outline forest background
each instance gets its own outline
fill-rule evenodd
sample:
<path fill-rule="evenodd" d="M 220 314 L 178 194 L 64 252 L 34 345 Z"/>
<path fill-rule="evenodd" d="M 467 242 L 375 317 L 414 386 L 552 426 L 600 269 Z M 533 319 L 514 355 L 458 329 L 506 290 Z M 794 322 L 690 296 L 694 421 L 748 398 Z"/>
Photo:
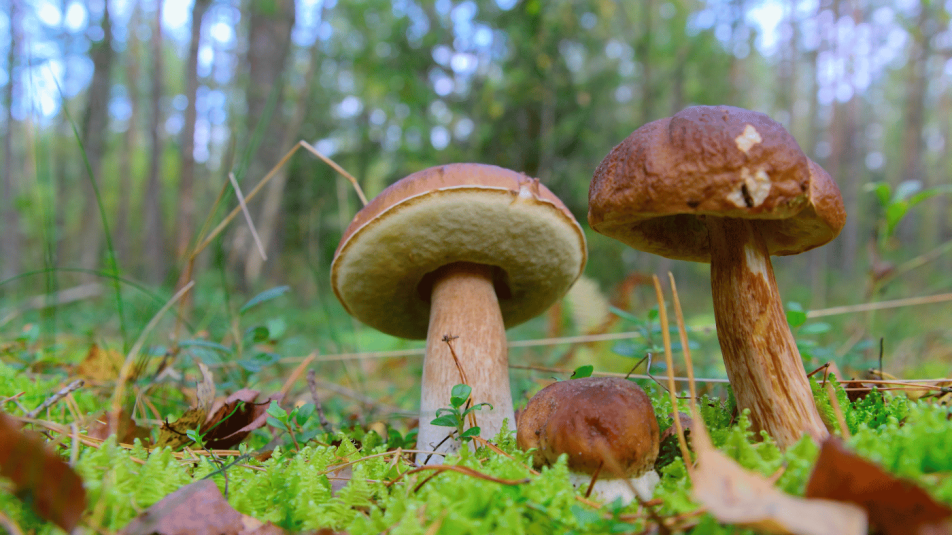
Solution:
<path fill-rule="evenodd" d="M 202 225 L 218 223 L 238 202 L 227 175 L 232 172 L 246 194 L 299 140 L 309 144 L 357 177 L 369 197 L 401 177 L 429 166 L 464 161 L 492 163 L 538 177 L 565 202 L 586 229 L 591 256 L 585 275 L 594 281 L 559 320 L 559 310 L 509 336 L 513 339 L 624 329 L 584 325 L 583 303 L 607 301 L 640 317 L 655 303 L 643 276 L 673 270 L 693 325 L 713 324 L 708 266 L 672 261 L 635 251 L 590 231 L 585 221 L 591 173 L 609 150 L 639 126 L 696 104 L 728 104 L 765 112 L 788 127 L 806 152 L 839 182 L 849 216 L 842 234 L 829 246 L 774 262 L 784 299 L 810 309 L 939 294 L 952 288 L 952 45 L 952 0 L 672 0 L 485 1 L 139 0 L 8 0 L 0 17 L 0 106 L 4 145 L 0 149 L 0 331 L 8 339 L 30 330 L 63 344 L 86 347 L 91 341 L 125 347 L 178 287 Z M 268 260 L 259 255 L 247 223 L 239 218 L 197 258 L 189 336 L 223 339 L 241 302 L 267 288 L 290 286 L 283 308 L 265 319 L 281 355 L 328 354 L 409 347 L 351 322 L 330 291 L 328 269 L 339 238 L 360 205 L 347 180 L 305 151 L 298 151 L 248 206 Z M 857 371 L 877 361 L 879 337 L 887 340 L 887 368 L 948 376 L 952 353 L 952 308 L 947 303 L 836 319 L 808 332 L 819 342 L 814 357 L 844 358 Z M 566 361 L 563 354 L 541 353 L 524 357 L 541 365 Z M 176 344 L 170 329 L 156 329 L 155 345 Z M 114 276 L 122 277 L 120 306 L 111 292 Z"/>

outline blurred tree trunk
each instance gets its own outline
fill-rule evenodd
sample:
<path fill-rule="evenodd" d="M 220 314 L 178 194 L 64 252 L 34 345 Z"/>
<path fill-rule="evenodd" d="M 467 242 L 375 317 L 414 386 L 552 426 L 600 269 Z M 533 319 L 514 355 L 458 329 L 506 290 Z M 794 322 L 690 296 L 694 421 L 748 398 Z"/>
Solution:
<path fill-rule="evenodd" d="M 786 127 L 796 138 L 797 132 L 796 103 L 798 98 L 797 91 L 798 77 L 797 79 L 798 59 L 800 55 L 798 23 L 796 11 L 797 0 L 787 0 L 787 10 L 786 19 L 780 27 L 780 37 L 786 33 L 789 39 L 786 44 L 780 47 L 781 53 L 780 61 L 778 65 L 778 109 L 786 112 L 788 118 Z"/>
<path fill-rule="evenodd" d="M 919 11 L 914 25 L 909 28 L 911 41 L 908 59 L 905 68 L 905 99 L 903 107 L 902 158 L 898 176 L 900 181 L 921 180 L 925 178 L 922 166 L 922 145 L 925 103 L 928 82 L 927 78 L 928 64 L 931 53 L 931 44 L 937 25 L 930 18 L 931 11 L 929 2 L 919 3 Z M 920 229 L 920 219 L 913 210 L 898 226 L 897 233 L 903 243 L 909 244 L 923 241 Z"/>
<path fill-rule="evenodd" d="M 810 147 L 808 153 L 817 158 L 816 150 L 819 145 L 821 128 L 819 123 L 820 113 L 819 91 L 820 87 L 818 71 L 819 57 L 824 44 L 831 50 L 834 46 L 832 39 L 832 29 L 820 27 L 821 39 L 816 48 L 809 55 L 809 71 L 811 75 L 811 84 L 809 114 Z M 810 261 L 811 299 L 810 308 L 822 308 L 826 302 L 828 269 L 830 252 L 828 248 L 820 247 L 806 253 Z M 833 152 L 831 148 L 830 155 L 824 158 L 822 163 L 825 170 L 833 176 L 834 180 L 838 180 L 834 168 L 835 163 L 831 157 Z M 814 19 L 818 21 L 823 10 L 828 8 L 822 3 L 818 3 Z M 838 3 L 831 2 L 831 7 L 838 12 Z M 829 135 L 824 139 L 832 146 L 833 141 Z"/>
<path fill-rule="evenodd" d="M 10 37 L 7 66 L 8 79 L 3 99 L 6 111 L 3 147 L 2 186 L 2 198 L 0 198 L 0 223 L 4 226 L 0 236 L 0 279 L 1 281 L 17 274 L 21 266 L 21 248 L 18 212 L 16 207 L 17 189 L 13 163 L 14 115 L 12 111 L 14 100 L 14 89 L 17 79 L 15 71 L 15 65 L 18 39 L 20 30 L 17 2 L 9 2 Z"/>
<path fill-rule="evenodd" d="M 641 0 L 642 10 L 641 16 L 642 24 L 640 38 L 636 45 L 636 56 L 642 68 L 641 115 L 640 124 L 645 124 L 653 120 L 654 106 L 654 99 L 652 83 L 652 59 L 651 59 L 654 0 Z"/>
<path fill-rule="evenodd" d="M 159 284 L 163 282 L 167 273 L 168 259 L 165 254 L 164 239 L 164 220 L 162 212 L 162 187 L 160 175 L 163 151 L 161 101 L 163 90 L 164 65 L 163 58 L 162 15 L 163 0 L 159 0 L 156 7 L 155 18 L 151 40 L 152 69 L 151 86 L 151 112 L 149 120 L 150 150 L 149 172 L 145 191 L 143 208 L 144 224 L 143 232 L 145 249 L 144 254 L 145 265 L 144 272 L 145 279 L 150 283 Z"/>
<path fill-rule="evenodd" d="M 742 60 L 736 56 L 736 52 L 739 47 L 741 32 L 742 27 L 746 30 L 744 19 L 746 12 L 745 0 L 731 0 L 731 30 L 730 49 L 728 52 L 730 58 L 729 69 L 729 78 L 730 84 L 727 105 L 743 107 L 745 106 L 742 88 L 743 69 Z"/>
<path fill-rule="evenodd" d="M 186 95 L 188 102 L 185 112 L 181 141 L 181 162 L 177 210 L 177 238 L 174 258 L 180 262 L 186 260 L 185 256 L 195 232 L 196 207 L 194 181 L 195 167 L 194 151 L 195 131 L 197 117 L 198 69 L 198 57 L 201 40 L 202 21 L 211 3 L 211 0 L 194 0 L 191 16 L 191 35 L 186 67 Z"/>
<path fill-rule="evenodd" d="M 130 112 L 126 130 L 123 135 L 123 149 L 119 156 L 118 197 L 115 230 L 115 245 L 118 258 L 122 259 L 127 267 L 131 260 L 129 218 L 133 184 L 133 176 L 132 159 L 138 145 L 138 122 L 140 93 L 138 83 L 140 75 L 140 43 L 134 32 L 130 32 L 127 41 L 125 62 L 126 88 L 130 104 Z M 134 2 L 129 27 L 134 29 L 139 23 L 139 2 Z"/>
<path fill-rule="evenodd" d="M 251 2 L 248 11 L 250 17 L 248 55 L 249 80 L 246 92 L 248 132 L 261 132 L 260 142 L 248 168 L 246 184 L 256 184 L 284 156 L 285 124 L 282 111 L 285 68 L 289 53 L 291 41 L 290 36 L 295 20 L 295 4 L 293 0 L 274 0 L 270 2 Z M 260 274 L 260 268 L 255 269 L 248 256 L 258 254 L 246 226 L 239 226 L 235 238 L 236 261 L 244 265 L 243 275 L 245 284 L 252 283 Z M 266 188 L 266 195 L 274 195 L 280 200 L 286 181 L 272 181 Z"/>
<path fill-rule="evenodd" d="M 93 44 L 90 53 L 94 70 L 92 79 L 88 92 L 88 100 L 81 128 L 83 147 L 91 175 L 83 169 L 82 187 L 84 202 L 81 225 L 81 234 L 76 246 L 81 248 L 79 256 L 80 267 L 86 269 L 97 269 L 101 259 L 104 229 L 100 210 L 93 185 L 94 181 L 101 186 L 102 182 L 100 174 L 102 160 L 106 146 L 106 137 L 109 119 L 108 106 L 114 57 L 109 2 L 104 2 L 101 26 L 104 37 L 100 42 Z"/>
<path fill-rule="evenodd" d="M 849 79 L 848 83 L 851 89 L 850 99 L 838 107 L 841 119 L 833 124 L 838 130 L 836 143 L 833 148 L 833 152 L 836 156 L 836 165 L 829 170 L 838 181 L 841 187 L 846 212 L 857 216 L 848 217 L 841 233 L 841 245 L 838 265 L 843 272 L 852 273 L 856 266 L 856 262 L 860 249 L 860 224 L 862 218 L 858 217 L 860 200 L 860 181 L 862 176 L 857 167 L 859 151 L 863 136 L 858 135 L 858 98 L 853 80 Z M 846 65 L 852 66 L 856 64 L 856 55 L 857 46 L 855 33 L 849 42 L 836 42 L 837 52 Z M 850 15 L 856 26 L 862 23 L 861 12 L 855 8 Z M 848 66 L 847 73 L 854 70 Z M 838 1 L 837 16 L 840 7 Z"/>
<path fill-rule="evenodd" d="M 939 101 L 937 117 L 940 121 L 940 130 L 944 143 L 944 148 L 941 152 L 932 181 L 933 185 L 939 186 L 949 183 L 952 176 L 952 90 L 947 86 Z M 952 192 L 937 196 L 935 200 L 938 217 L 936 221 L 937 241 L 943 243 L 952 239 L 952 203 L 950 199 Z M 952 265 L 952 255 L 945 255 L 944 261 L 939 264 L 947 271 Z M 945 58 L 944 64 L 952 60 L 952 53 Z"/>
<path fill-rule="evenodd" d="M 266 190 L 260 213 L 257 231 L 264 247 L 269 254 L 280 250 L 278 236 L 282 221 L 281 207 L 288 176 L 286 165 L 272 178 L 272 186 Z M 291 121 L 286 130 L 282 143 L 283 150 L 290 150 L 299 138 L 299 133 L 305 117 L 312 89 L 312 84 L 317 75 L 320 52 L 320 40 L 315 40 L 311 50 L 303 86 L 300 90 Z M 245 271 L 249 280 L 255 280 L 260 277 L 264 266 L 264 260 L 260 255 L 252 254 L 247 257 Z M 325 20 L 323 13 L 320 20 Z M 344 206 L 339 209 L 344 213 Z"/>

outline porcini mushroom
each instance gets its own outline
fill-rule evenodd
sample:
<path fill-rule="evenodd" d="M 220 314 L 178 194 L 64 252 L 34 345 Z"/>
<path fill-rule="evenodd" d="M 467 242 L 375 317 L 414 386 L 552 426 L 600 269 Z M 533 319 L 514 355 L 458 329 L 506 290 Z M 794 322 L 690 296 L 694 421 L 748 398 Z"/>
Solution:
<path fill-rule="evenodd" d="M 594 229 L 638 249 L 674 259 L 710 263 L 716 325 L 727 373 L 740 407 L 750 409 L 754 426 L 768 432 L 782 448 L 798 440 L 805 432 L 818 439 L 828 434 L 818 413 L 794 338 L 788 327 L 769 255 L 794 255 L 832 241 L 844 225 L 846 215 L 838 187 L 825 171 L 806 157 L 792 136 L 779 124 L 764 114 L 726 106 L 699 106 L 642 126 L 609 153 L 596 170 L 590 187 L 588 220 Z"/>
<path fill-rule="evenodd" d="M 590 377 L 553 383 L 540 391 L 531 399 L 519 418 L 516 443 L 525 451 L 533 449 L 533 464 L 537 469 L 553 464 L 565 453 L 573 485 L 588 487 L 593 478 L 598 478 L 591 490 L 608 502 L 620 497 L 625 504 L 630 503 L 636 495 L 644 500 L 650 499 L 659 477 L 653 468 L 659 451 L 659 427 L 649 398 L 637 384 L 621 378 L 611 377 Z"/>
<path fill-rule="evenodd" d="M 446 440 L 449 428 L 430 425 L 437 409 L 448 406 L 453 385 L 465 382 L 472 388 L 472 403 L 490 403 L 494 409 L 475 411 L 477 423 L 484 439 L 496 436 L 505 418 L 514 426 L 505 329 L 524 322 L 546 310 L 567 291 L 583 270 L 587 254 L 583 230 L 563 203 L 536 179 L 499 167 L 480 164 L 454 164 L 427 169 L 408 176 L 387 188 L 357 214 L 342 238 L 333 261 L 331 278 L 334 292 L 347 311 L 362 322 L 385 333 L 403 338 L 427 340 L 422 381 L 418 449 L 452 451 L 459 447 L 454 440 Z M 439 456 L 431 456 L 431 462 L 440 462 Z"/>

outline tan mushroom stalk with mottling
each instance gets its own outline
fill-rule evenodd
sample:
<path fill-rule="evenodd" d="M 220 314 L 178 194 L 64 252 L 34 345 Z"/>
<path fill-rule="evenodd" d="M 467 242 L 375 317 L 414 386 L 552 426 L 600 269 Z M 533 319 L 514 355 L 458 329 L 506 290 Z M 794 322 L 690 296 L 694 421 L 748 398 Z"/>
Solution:
<path fill-rule="evenodd" d="M 710 263 L 717 330 L 727 373 L 740 407 L 750 409 L 754 426 L 768 432 L 782 448 L 796 442 L 804 432 L 818 439 L 828 435 L 813 398 L 797 346 L 788 326 L 769 257 L 797 254 L 830 242 L 842 229 L 846 216 L 838 187 L 828 174 L 805 156 L 793 137 L 778 123 L 763 114 L 726 106 L 697 106 L 641 127 L 608 154 L 596 170 L 590 187 L 588 220 L 594 229 L 638 249 L 674 259 Z"/>
<path fill-rule="evenodd" d="M 357 214 L 343 236 L 332 263 L 331 276 L 334 292 L 349 313 L 364 323 L 387 334 L 405 338 L 427 340 L 422 381 L 418 449 L 451 452 L 459 448 L 456 440 L 445 440 L 451 429 L 431 425 L 437 409 L 449 406 L 451 387 L 465 382 L 472 387 L 472 402 L 492 404 L 474 413 L 483 438 L 494 438 L 505 419 L 515 426 L 508 372 L 508 357 L 505 329 L 529 320 L 544 311 L 565 294 L 583 270 L 587 255 L 583 230 L 563 203 L 536 179 L 495 166 L 479 164 L 452 164 L 419 171 L 388 187 Z M 433 455 L 428 462 L 442 462 L 441 456 Z"/>
<path fill-rule="evenodd" d="M 625 505 L 638 497 L 644 500 L 650 499 L 659 477 L 653 468 L 659 452 L 659 427 L 649 398 L 637 384 L 621 378 L 590 377 L 557 382 L 542 389 L 529 402 L 518 421 L 517 442 L 520 448 L 527 451 L 534 448 L 533 464 L 537 469 L 554 464 L 562 454 L 566 455 L 572 483 L 577 487 L 588 487 L 594 477 L 598 478 L 591 491 L 609 503 L 620 497 Z"/>

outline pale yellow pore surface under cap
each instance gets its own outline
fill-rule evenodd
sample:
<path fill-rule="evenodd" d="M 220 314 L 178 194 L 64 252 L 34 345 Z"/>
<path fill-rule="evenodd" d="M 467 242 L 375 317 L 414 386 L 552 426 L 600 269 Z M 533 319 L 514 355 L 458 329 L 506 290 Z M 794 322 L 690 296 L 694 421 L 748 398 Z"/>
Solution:
<path fill-rule="evenodd" d="M 509 295 L 499 295 L 500 307 L 506 328 L 517 325 L 543 312 L 565 293 L 580 275 L 586 260 L 586 246 L 581 227 L 564 209 L 524 187 L 452 186 L 425 192 L 405 199 L 382 212 L 344 239 L 332 264 L 332 285 L 340 301 L 351 314 L 366 324 L 390 335 L 419 339 L 426 338 L 429 319 L 429 296 L 418 290 L 423 276 L 445 265 L 456 262 L 470 262 L 500 267 Z"/>

